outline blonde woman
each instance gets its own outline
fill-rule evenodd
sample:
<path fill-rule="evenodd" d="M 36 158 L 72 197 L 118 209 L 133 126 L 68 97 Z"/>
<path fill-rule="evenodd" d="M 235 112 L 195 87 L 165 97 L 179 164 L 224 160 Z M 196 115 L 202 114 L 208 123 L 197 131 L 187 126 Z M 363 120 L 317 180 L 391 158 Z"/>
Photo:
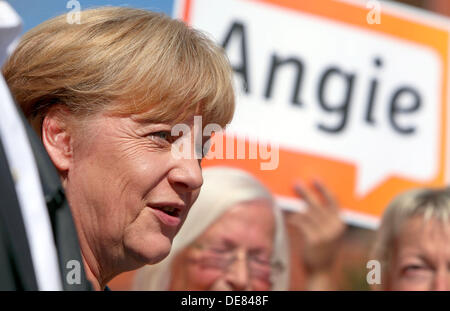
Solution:
<path fill-rule="evenodd" d="M 104 289 L 109 280 L 118 274 L 160 261 L 169 253 L 172 240 L 182 225 L 199 192 L 203 181 L 199 159 L 193 155 L 189 157 L 175 157 L 171 149 L 175 141 L 194 148 L 194 134 L 193 122 L 194 116 L 201 116 L 203 126 L 214 122 L 224 127 L 231 119 L 235 109 L 230 66 L 221 48 L 197 31 L 164 15 L 137 9 L 108 7 L 82 11 L 80 24 L 68 24 L 65 14 L 45 22 L 25 34 L 14 53 L 3 68 L 3 74 L 18 104 L 39 135 L 53 163 L 57 168 L 73 214 L 87 276 L 97 290 Z M 187 135 L 171 136 L 171 128 L 178 123 L 186 124 L 192 131 Z"/>
<path fill-rule="evenodd" d="M 372 258 L 379 260 L 381 267 L 381 283 L 375 288 L 385 290 L 450 290 L 450 189 L 418 189 L 409 191 L 397 197 L 388 207 L 384 213 L 374 245 Z"/>

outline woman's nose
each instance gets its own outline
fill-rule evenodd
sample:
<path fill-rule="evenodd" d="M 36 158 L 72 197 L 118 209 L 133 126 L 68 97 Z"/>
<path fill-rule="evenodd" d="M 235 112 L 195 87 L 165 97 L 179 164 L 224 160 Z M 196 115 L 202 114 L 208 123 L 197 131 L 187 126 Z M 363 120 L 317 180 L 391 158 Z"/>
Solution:
<path fill-rule="evenodd" d="M 191 192 L 198 189 L 202 186 L 203 182 L 202 172 L 199 160 L 197 159 L 179 159 L 176 167 L 171 170 L 169 174 L 169 181 L 175 189 L 178 192 L 182 193 Z"/>
<path fill-rule="evenodd" d="M 232 290 L 240 291 L 249 289 L 250 279 L 249 271 L 247 261 L 247 256 L 245 252 L 239 252 L 237 257 L 235 261 L 231 264 L 228 270 L 226 278 L 229 284 L 232 288 Z"/>
<path fill-rule="evenodd" d="M 431 290 L 438 291 L 446 291 L 450 290 L 450 271 L 448 271 L 445 266 L 445 268 L 441 269 L 438 270 L 435 277 L 433 289 Z"/>

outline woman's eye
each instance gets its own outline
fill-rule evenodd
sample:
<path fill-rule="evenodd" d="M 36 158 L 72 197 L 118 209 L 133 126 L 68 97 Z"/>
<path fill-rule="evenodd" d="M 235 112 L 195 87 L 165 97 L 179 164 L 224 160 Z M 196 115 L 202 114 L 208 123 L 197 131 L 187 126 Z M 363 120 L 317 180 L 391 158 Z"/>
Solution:
<path fill-rule="evenodd" d="M 172 142 L 172 137 L 170 132 L 166 131 L 160 131 L 149 134 L 148 137 L 153 139 L 164 140 L 168 142 Z"/>
<path fill-rule="evenodd" d="M 231 251 L 229 249 L 221 248 L 213 248 L 210 250 L 214 253 L 220 255 L 227 254 Z"/>
<path fill-rule="evenodd" d="M 270 259 L 269 258 L 259 257 L 254 257 L 254 262 L 262 265 L 270 265 L 271 263 Z"/>
<path fill-rule="evenodd" d="M 422 266 L 418 265 L 409 265 L 405 267 L 404 270 L 407 271 L 414 271 L 418 270 L 422 268 Z"/>
<path fill-rule="evenodd" d="M 423 265 L 422 265 L 413 264 L 405 266 L 402 270 L 403 270 L 403 274 L 408 277 L 422 277 L 428 275 L 431 271 L 428 267 Z"/>

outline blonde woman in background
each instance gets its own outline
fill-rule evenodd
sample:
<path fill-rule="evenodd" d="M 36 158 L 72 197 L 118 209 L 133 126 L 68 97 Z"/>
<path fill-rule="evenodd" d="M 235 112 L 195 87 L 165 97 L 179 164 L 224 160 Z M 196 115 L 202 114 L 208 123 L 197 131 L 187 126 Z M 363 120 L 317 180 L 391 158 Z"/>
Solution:
<path fill-rule="evenodd" d="M 372 259 L 378 260 L 381 265 L 381 284 L 375 286 L 375 289 L 388 290 L 450 290 L 450 190 L 446 189 L 421 189 L 408 191 L 395 198 L 385 211 L 379 228 L 374 246 Z"/>

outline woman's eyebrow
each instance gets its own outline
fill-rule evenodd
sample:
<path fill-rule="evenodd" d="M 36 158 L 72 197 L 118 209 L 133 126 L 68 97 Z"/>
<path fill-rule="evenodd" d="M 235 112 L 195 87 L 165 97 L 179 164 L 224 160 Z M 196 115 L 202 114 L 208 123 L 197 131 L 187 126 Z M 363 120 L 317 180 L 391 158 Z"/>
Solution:
<path fill-rule="evenodd" d="M 149 118 L 144 117 L 140 116 L 135 116 L 131 119 L 134 121 L 140 124 L 145 125 L 157 124 L 156 121 Z"/>
<path fill-rule="evenodd" d="M 419 260 L 429 266 L 434 266 L 433 261 L 428 258 L 427 256 L 423 255 L 424 250 L 422 249 L 417 249 L 419 250 L 404 252 L 405 253 L 401 254 L 401 257 L 405 258 L 409 258 L 414 257 L 414 258 Z"/>
<path fill-rule="evenodd" d="M 158 120 L 152 117 L 152 115 L 148 113 L 135 113 L 137 114 L 132 114 L 130 117 L 133 121 L 144 124 L 165 124 L 170 125 L 169 122 L 165 123 L 162 123 L 161 120 Z"/>
<path fill-rule="evenodd" d="M 155 122 L 154 122 L 150 120 L 141 119 L 143 120 L 136 119 L 138 120 L 134 120 L 139 128 L 145 129 L 154 128 L 162 130 L 165 130 L 170 132 L 172 128 L 172 125 L 167 123 Z"/>
<path fill-rule="evenodd" d="M 238 243 L 235 243 L 232 239 L 225 237 L 219 240 L 217 244 L 224 244 L 225 247 L 230 248 L 234 248 L 238 246 Z"/>

